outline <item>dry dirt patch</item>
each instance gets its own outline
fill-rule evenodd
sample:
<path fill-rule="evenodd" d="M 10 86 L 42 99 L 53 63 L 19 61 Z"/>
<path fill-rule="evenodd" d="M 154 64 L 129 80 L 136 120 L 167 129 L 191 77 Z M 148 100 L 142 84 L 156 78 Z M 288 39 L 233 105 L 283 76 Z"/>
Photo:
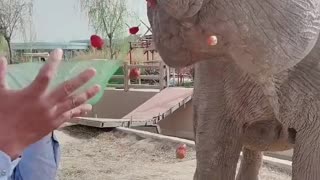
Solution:
<path fill-rule="evenodd" d="M 104 130 L 79 126 L 73 126 L 71 127 L 65 127 L 56 133 L 61 142 L 62 150 L 62 155 L 59 176 L 59 180 L 192 180 L 195 167 L 195 152 L 193 148 L 188 148 L 188 157 L 182 161 L 175 158 L 175 148 L 179 145 L 171 142 L 163 142 L 152 139 L 143 139 L 138 137 L 117 132 L 107 132 Z M 261 180 L 287 180 L 291 179 L 289 176 L 268 168 L 264 167 L 261 173 Z"/>

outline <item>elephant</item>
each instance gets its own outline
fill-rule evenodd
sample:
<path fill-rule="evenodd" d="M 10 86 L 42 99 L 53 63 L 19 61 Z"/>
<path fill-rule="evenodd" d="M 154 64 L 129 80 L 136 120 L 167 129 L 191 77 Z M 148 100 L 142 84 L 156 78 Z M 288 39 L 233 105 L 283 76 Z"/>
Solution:
<path fill-rule="evenodd" d="M 169 66 L 179 68 L 194 65 L 195 69 L 194 91 L 193 100 L 194 136 L 196 147 L 196 168 L 193 180 L 257 180 L 264 151 L 279 151 L 293 149 L 292 168 L 292 180 L 315 180 L 320 179 L 320 103 L 320 43 L 319 39 L 320 23 L 320 0 L 167 0 L 154 0 L 155 5 L 147 7 L 147 14 L 151 27 L 155 46 L 163 60 Z M 207 43 L 208 37 L 216 36 L 217 42 L 214 46 Z M 237 165 L 242 151 L 243 157 L 237 174 Z"/>

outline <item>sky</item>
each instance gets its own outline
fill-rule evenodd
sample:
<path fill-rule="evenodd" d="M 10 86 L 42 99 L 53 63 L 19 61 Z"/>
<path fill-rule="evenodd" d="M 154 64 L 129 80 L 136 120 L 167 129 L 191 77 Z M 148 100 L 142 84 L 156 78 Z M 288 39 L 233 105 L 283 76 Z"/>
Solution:
<path fill-rule="evenodd" d="M 88 19 L 80 10 L 79 4 L 79 0 L 34 0 L 33 19 L 33 32 L 35 32 L 35 39 L 32 41 L 43 42 L 67 42 L 71 40 L 75 40 L 88 39 L 94 33 L 90 27 Z M 128 0 L 128 9 L 138 15 L 138 17 L 149 25 L 146 13 L 146 0 Z M 20 42 L 29 41 L 31 38 L 25 38 L 20 34 L 17 33 L 12 40 L 15 42 Z M 142 32 L 147 29 L 142 25 Z M 130 22 L 137 23 L 136 20 Z M 133 26 L 136 24 L 129 24 Z"/>

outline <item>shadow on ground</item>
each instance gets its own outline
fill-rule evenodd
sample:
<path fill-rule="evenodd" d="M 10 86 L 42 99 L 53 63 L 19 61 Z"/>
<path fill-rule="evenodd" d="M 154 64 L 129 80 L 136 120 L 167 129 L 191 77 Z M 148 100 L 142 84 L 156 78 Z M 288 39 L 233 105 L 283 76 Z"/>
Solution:
<path fill-rule="evenodd" d="M 58 129 L 58 131 L 60 131 L 74 138 L 81 139 L 85 139 L 87 140 L 96 138 L 98 136 L 103 133 L 110 132 L 114 129 L 104 129 L 92 127 L 90 127 L 79 125 L 72 125 L 70 126 L 66 126 Z"/>

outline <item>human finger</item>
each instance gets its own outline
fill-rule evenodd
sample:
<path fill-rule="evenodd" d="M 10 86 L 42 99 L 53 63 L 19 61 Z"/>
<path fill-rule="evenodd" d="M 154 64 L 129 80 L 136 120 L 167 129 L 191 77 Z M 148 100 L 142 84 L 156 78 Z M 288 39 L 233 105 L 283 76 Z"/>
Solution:
<path fill-rule="evenodd" d="M 90 88 L 85 92 L 80 94 L 81 95 L 76 95 L 68 97 L 64 102 L 57 105 L 56 113 L 59 117 L 59 115 L 64 113 L 65 112 L 75 108 L 85 103 L 90 99 L 99 93 L 100 89 L 101 89 L 99 85 L 96 85 Z"/>
<path fill-rule="evenodd" d="M 75 115 L 70 119 L 66 122 L 71 123 L 78 123 L 82 120 L 77 117 L 80 117 L 87 116 L 89 112 L 90 111 L 81 111 L 80 114 Z"/>
<path fill-rule="evenodd" d="M 49 96 L 50 100 L 49 101 L 54 104 L 64 101 L 67 98 L 75 91 L 86 83 L 93 78 L 96 74 L 96 70 L 92 68 L 89 68 L 70 80 L 65 81 L 65 82 L 58 86 L 55 90 L 51 92 Z"/>
<path fill-rule="evenodd" d="M 4 57 L 0 57 L 0 89 L 4 89 L 7 88 L 6 78 L 7 68 L 7 59 Z"/>
<path fill-rule="evenodd" d="M 51 52 L 47 63 L 41 68 L 37 76 L 30 86 L 30 90 L 31 90 L 37 94 L 42 93 L 46 90 L 50 82 L 54 77 L 60 63 L 62 59 L 63 53 L 62 49 L 55 49 L 55 50 Z"/>
<path fill-rule="evenodd" d="M 79 106 L 78 107 L 63 113 L 63 114 L 59 116 L 56 120 L 56 127 L 58 127 L 62 125 L 62 124 L 71 120 L 72 118 L 77 117 L 78 117 L 91 111 L 92 109 L 92 105 L 88 104 L 83 104 Z"/>

